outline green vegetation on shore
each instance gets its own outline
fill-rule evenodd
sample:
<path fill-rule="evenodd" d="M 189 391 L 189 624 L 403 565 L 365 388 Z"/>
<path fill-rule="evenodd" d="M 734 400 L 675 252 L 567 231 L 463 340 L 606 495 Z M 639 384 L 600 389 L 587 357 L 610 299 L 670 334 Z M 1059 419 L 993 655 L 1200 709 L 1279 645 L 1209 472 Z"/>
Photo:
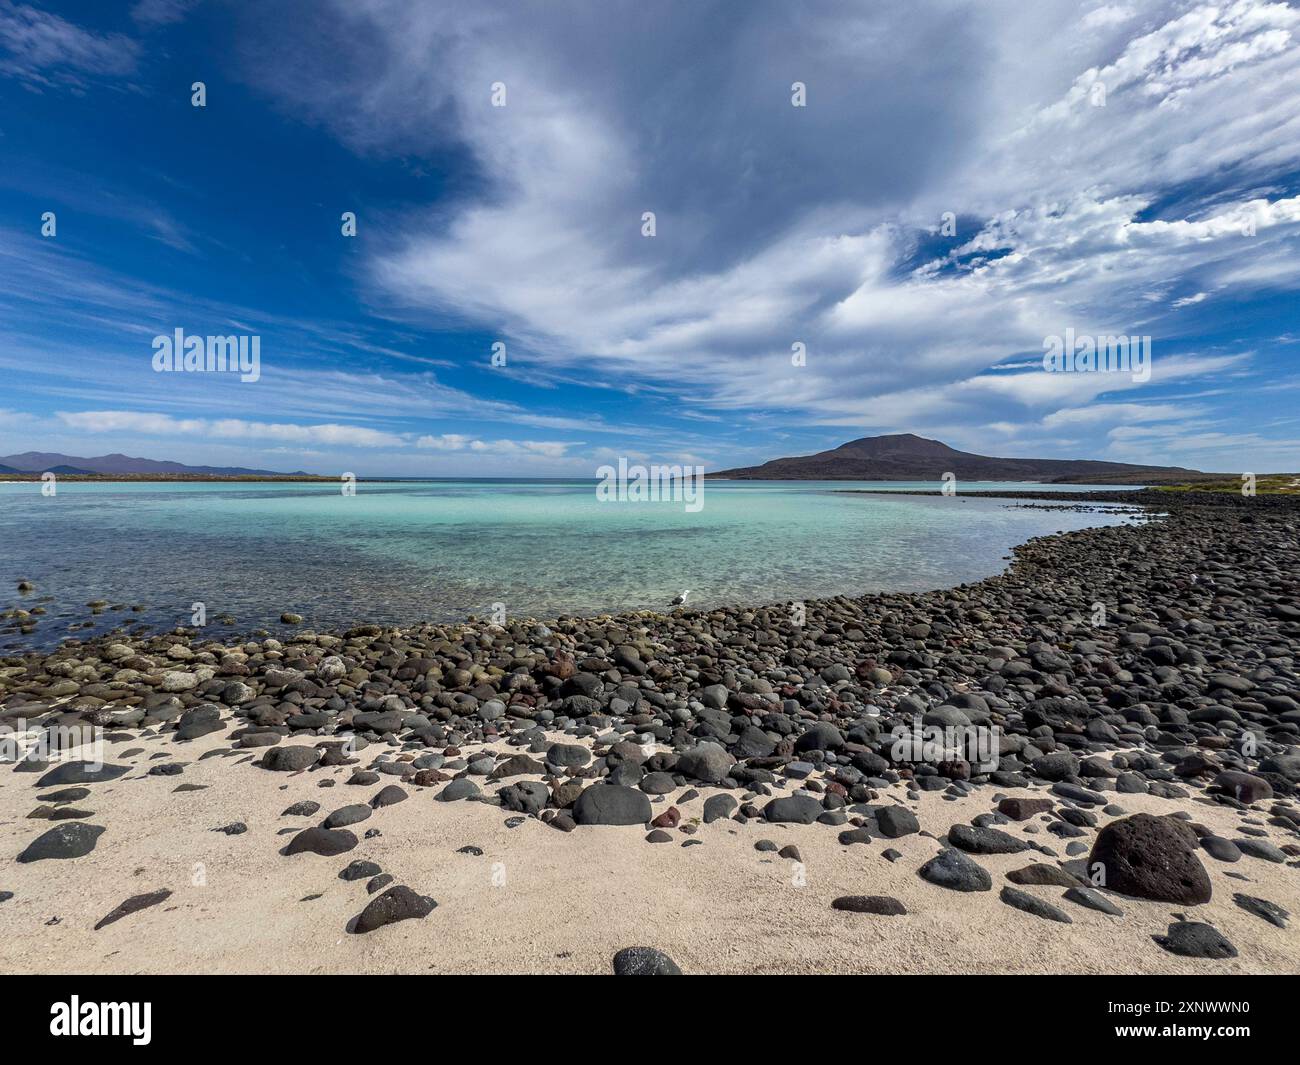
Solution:
<path fill-rule="evenodd" d="M 1152 486 L 1152 490 L 1163 492 L 1227 493 L 1240 494 L 1243 483 L 1239 477 L 1235 479 L 1225 479 L 1202 482 Z M 1261 474 L 1256 476 L 1255 491 L 1257 495 L 1300 495 L 1300 474 Z"/>

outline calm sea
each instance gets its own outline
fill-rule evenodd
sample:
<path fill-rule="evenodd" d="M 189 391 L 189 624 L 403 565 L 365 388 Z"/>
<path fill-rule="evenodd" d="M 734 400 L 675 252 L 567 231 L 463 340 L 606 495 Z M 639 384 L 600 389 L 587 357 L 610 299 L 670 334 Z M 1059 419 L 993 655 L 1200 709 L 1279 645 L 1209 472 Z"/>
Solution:
<path fill-rule="evenodd" d="M 693 606 L 764 602 L 883 590 L 925 590 L 979 579 L 1000 571 L 1010 547 L 1044 533 L 1129 520 L 1113 514 L 1040 511 L 989 499 L 845 494 L 846 487 L 903 489 L 908 485 L 834 482 L 707 482 L 702 510 L 689 513 L 681 502 L 598 502 L 591 482 L 495 481 L 362 482 L 350 498 L 330 483 L 60 483 L 56 497 L 43 497 L 37 483 L 0 483 L 0 606 L 46 607 L 35 633 L 0 632 L 0 649 L 11 653 L 123 625 L 163 631 L 189 624 L 194 603 L 205 604 L 209 633 L 242 633 L 261 626 L 279 632 L 282 611 L 302 614 L 306 626 L 321 629 L 363 622 L 408 623 L 488 615 L 500 603 L 508 616 L 547 617 L 663 607 L 685 589 Z M 1070 487 L 966 482 L 962 490 L 1066 490 Z M 94 599 L 144 610 L 108 610 L 94 618 L 85 605 Z M 19 580 L 32 581 L 37 590 L 22 597 L 14 590 Z M 69 624 L 94 619 L 96 628 L 69 632 Z M 912 486 L 933 492 L 934 482 Z"/>

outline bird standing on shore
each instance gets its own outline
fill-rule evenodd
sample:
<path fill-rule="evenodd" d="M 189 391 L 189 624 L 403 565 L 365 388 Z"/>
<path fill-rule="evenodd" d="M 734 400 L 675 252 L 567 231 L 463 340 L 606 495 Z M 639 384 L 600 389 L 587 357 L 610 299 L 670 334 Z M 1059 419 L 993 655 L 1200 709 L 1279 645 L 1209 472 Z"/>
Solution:
<path fill-rule="evenodd" d="M 684 590 L 681 594 L 676 597 L 670 602 L 669 606 L 678 606 L 683 605 L 686 599 L 689 594 L 689 590 Z"/>

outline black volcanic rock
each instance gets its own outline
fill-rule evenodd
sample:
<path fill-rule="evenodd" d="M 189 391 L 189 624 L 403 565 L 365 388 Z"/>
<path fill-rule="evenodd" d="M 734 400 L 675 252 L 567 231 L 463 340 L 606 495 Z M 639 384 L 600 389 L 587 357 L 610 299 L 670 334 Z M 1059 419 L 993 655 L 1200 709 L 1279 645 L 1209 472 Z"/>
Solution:
<path fill-rule="evenodd" d="M 1179 921 L 1169 925 L 1166 936 L 1152 936 L 1156 943 L 1171 953 L 1187 957 L 1214 959 L 1223 959 L 1236 957 L 1238 953 L 1233 944 L 1216 929 L 1202 922 Z"/>
<path fill-rule="evenodd" d="M 24 864 L 47 859 L 67 859 L 81 857 L 93 851 L 99 837 L 105 830 L 102 826 L 91 825 L 78 821 L 52 828 L 30 843 L 26 849 L 17 856 L 16 861 Z"/>
<path fill-rule="evenodd" d="M 332 829 L 317 827 L 312 827 L 299 832 L 281 852 L 287 856 L 307 852 L 328 856 L 336 855 L 354 849 L 357 844 L 357 837 L 345 829 Z"/>
<path fill-rule="evenodd" d="M 92 784 L 115 780 L 129 771 L 131 766 L 85 761 L 64 762 L 41 777 L 36 783 L 37 788 L 76 784 Z"/>
<path fill-rule="evenodd" d="M 1088 869 L 1095 869 L 1100 865 L 1105 878 L 1102 886 L 1131 897 L 1193 905 L 1209 902 L 1212 890 L 1208 874 L 1196 855 L 1197 838 L 1192 830 L 1179 819 L 1140 813 L 1111 823 L 1100 832 L 1088 860 Z"/>
<path fill-rule="evenodd" d="M 615 954 L 612 965 L 615 975 L 681 975 L 681 970 L 669 956 L 659 950 L 648 947 L 630 947 L 621 950 Z"/>
<path fill-rule="evenodd" d="M 364 934 L 382 927 L 399 921 L 426 917 L 438 904 L 430 897 L 420 895 L 405 885 L 396 885 L 371 900 L 357 918 L 352 930 L 356 934 Z"/>

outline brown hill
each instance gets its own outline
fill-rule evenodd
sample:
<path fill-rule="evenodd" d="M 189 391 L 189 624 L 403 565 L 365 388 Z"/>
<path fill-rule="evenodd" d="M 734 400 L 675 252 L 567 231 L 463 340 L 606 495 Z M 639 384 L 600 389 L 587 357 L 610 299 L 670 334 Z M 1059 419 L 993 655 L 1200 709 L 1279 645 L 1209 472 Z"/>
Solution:
<path fill-rule="evenodd" d="M 1149 466 L 1092 460 L 1001 458 L 962 452 L 936 441 L 909 434 L 895 434 L 858 439 L 813 455 L 775 459 L 758 466 L 721 471 L 707 476 L 734 479 L 805 480 L 938 480 L 950 472 L 960 480 L 1021 481 L 1091 484 L 1164 484 L 1203 480 L 1221 476 L 1178 467 Z"/>

